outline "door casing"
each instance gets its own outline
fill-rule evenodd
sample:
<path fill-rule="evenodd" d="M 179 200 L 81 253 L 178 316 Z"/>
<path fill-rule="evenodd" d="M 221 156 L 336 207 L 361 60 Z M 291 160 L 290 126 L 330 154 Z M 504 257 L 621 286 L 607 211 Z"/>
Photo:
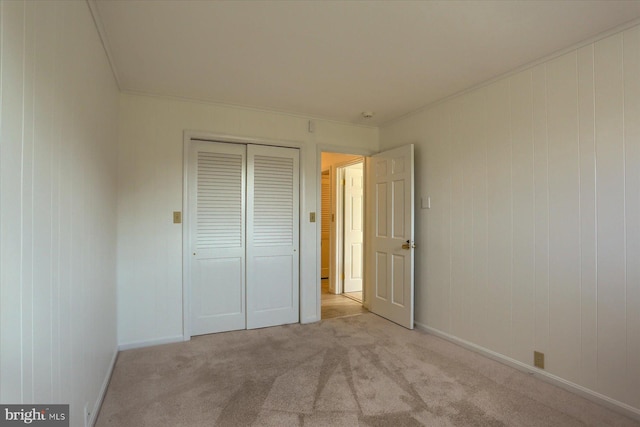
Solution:
<path fill-rule="evenodd" d="M 342 147 L 320 145 L 317 147 L 316 168 L 316 184 L 317 206 L 321 206 L 321 181 L 320 177 L 321 171 L 321 153 L 326 152 L 360 155 L 364 156 L 364 176 L 365 182 L 369 180 L 372 170 L 371 157 L 376 154 L 381 154 L 385 152 L 366 150 L 355 150 Z M 364 283 L 363 290 L 364 296 L 363 306 L 368 309 L 371 309 L 372 282 L 368 279 L 371 275 L 370 269 L 368 265 L 369 253 L 373 250 L 371 242 L 365 243 L 364 258 L 365 259 L 363 277 Z M 373 233 L 373 224 L 368 218 L 371 207 L 368 205 L 373 202 L 371 195 L 367 195 L 368 191 L 365 188 L 365 212 L 364 221 L 365 239 Z M 321 292 L 321 281 L 319 273 L 320 265 L 320 248 L 319 244 L 320 236 L 320 226 L 316 226 L 316 230 L 318 242 L 316 250 L 317 256 L 316 262 L 318 274 L 316 274 L 317 292 L 318 305 L 320 304 Z M 414 207 L 414 196 L 412 193 L 410 210 L 415 216 Z M 412 272 L 411 276 L 412 290 L 411 288 L 412 299 L 414 299 L 414 292 L 413 287 L 414 273 Z M 412 234 L 410 239 L 413 244 L 415 225 L 412 220 Z M 332 262 L 336 259 L 336 255 L 332 253 Z M 411 178 L 412 187 L 414 187 L 413 174 Z M 332 190 L 337 187 L 334 182 L 332 185 Z M 332 271 L 331 279 L 333 279 L 335 275 Z M 332 236 L 336 236 L 335 231 L 332 231 Z M 406 327 L 413 328 L 413 325 Z M 414 307 L 411 308 L 413 313 Z M 413 153 L 413 147 L 411 149 Z"/>
<path fill-rule="evenodd" d="M 322 152 L 355 155 L 367 157 L 377 153 L 377 151 L 361 148 L 355 148 L 326 144 L 316 144 L 316 171 L 315 175 L 316 183 L 316 205 L 320 210 L 321 204 L 321 168 Z M 320 270 L 321 266 L 321 250 L 320 246 L 321 232 L 320 224 L 318 223 L 316 229 L 317 240 L 316 249 L 316 269 L 317 273 L 315 277 L 318 320 L 320 320 L 321 288 Z M 336 268 L 335 261 L 337 256 L 334 242 L 332 243 L 331 258 L 331 262 L 330 287 L 335 285 L 335 274 Z M 363 306 L 368 309 L 368 289 L 365 283 L 363 287 Z M 332 171 L 332 191 L 335 195 L 337 186 L 334 171 Z M 335 222 L 332 222 L 332 237 L 335 236 Z M 367 229 L 366 212 L 364 222 L 365 235 L 366 237 Z M 364 169 L 365 181 L 366 179 L 367 167 L 365 162 Z M 366 284 L 366 267 L 363 273 Z M 365 260 L 367 249 L 365 244 Z"/>

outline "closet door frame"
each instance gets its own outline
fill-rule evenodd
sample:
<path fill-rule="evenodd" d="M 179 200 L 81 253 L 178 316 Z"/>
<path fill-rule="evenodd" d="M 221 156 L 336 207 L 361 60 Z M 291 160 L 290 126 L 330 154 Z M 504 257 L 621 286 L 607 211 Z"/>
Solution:
<path fill-rule="evenodd" d="M 189 162 L 189 153 L 192 140 L 203 142 L 232 143 L 246 145 L 258 145 L 291 148 L 299 148 L 299 202 L 299 216 L 300 220 L 299 229 L 299 252 L 298 277 L 299 321 L 303 321 L 304 317 L 303 310 L 307 292 L 301 285 L 303 280 L 305 248 L 302 242 L 311 237 L 305 229 L 303 212 L 304 208 L 304 159 L 305 154 L 304 143 L 295 141 L 274 140 L 192 131 L 188 130 L 183 133 L 183 190 L 182 213 L 182 253 L 183 263 L 182 267 L 183 331 L 183 341 L 189 341 L 192 335 L 191 314 L 192 291 L 191 286 L 191 262 L 190 249 L 189 214 L 189 188 L 188 184 Z"/>

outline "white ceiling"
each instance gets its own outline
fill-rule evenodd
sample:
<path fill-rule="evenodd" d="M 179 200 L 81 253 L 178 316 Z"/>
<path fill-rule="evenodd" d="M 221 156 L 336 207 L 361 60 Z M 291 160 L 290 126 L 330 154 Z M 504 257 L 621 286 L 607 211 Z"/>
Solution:
<path fill-rule="evenodd" d="M 97 0 L 97 16 L 122 90 L 181 97 L 284 111 L 357 123 L 376 125 L 398 117 L 630 21 L 640 17 L 640 1 L 252 1 L 129 1 Z M 375 111 L 374 119 L 366 120 L 359 114 L 363 111 Z"/>

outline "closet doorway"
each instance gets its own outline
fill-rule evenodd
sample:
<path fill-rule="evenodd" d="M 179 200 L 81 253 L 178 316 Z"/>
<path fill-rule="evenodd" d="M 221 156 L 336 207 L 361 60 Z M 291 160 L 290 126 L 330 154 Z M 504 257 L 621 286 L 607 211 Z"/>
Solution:
<path fill-rule="evenodd" d="M 189 309 L 190 335 L 196 335 L 241 329 L 251 329 L 299 322 L 299 149 L 259 145 L 191 140 L 188 147 L 186 192 L 187 196 L 188 258 L 190 301 Z"/>

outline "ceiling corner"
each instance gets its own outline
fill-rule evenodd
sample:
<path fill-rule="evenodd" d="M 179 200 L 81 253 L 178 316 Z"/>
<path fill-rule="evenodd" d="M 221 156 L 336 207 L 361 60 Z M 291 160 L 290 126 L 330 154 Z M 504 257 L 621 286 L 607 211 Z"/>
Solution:
<path fill-rule="evenodd" d="M 90 10 L 95 26 L 103 47 L 112 71 L 115 80 L 119 90 L 122 91 L 121 81 L 119 77 L 118 71 L 111 53 L 108 41 L 102 20 L 100 16 L 98 5 L 96 0 L 86 0 L 88 6 Z"/>

